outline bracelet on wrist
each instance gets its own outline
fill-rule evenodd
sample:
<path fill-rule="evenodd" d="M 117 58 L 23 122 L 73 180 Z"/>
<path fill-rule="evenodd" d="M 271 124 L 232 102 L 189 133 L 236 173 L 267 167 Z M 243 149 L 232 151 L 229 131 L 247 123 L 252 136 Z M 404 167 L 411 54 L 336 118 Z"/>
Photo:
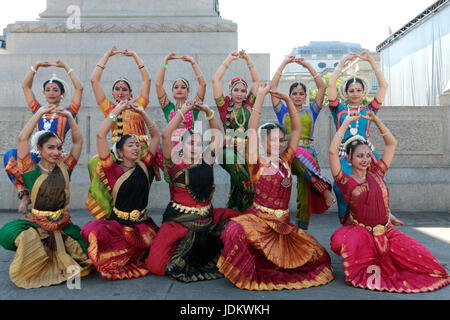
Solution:
<path fill-rule="evenodd" d="M 211 113 L 209 116 L 205 114 L 205 119 L 208 120 L 208 121 L 213 119 L 215 114 L 214 110 L 210 109 Z"/>
<path fill-rule="evenodd" d="M 166 63 L 162 63 L 162 65 L 161 66 L 166 69 L 167 69 L 168 65 Z"/>
<path fill-rule="evenodd" d="M 110 113 L 109 115 L 108 113 L 108 118 L 112 120 L 114 122 L 116 122 L 117 118 L 114 114 Z"/>
<path fill-rule="evenodd" d="M 144 63 L 143 65 L 139 66 L 138 65 L 138 69 L 141 69 L 145 67 Z"/>
<path fill-rule="evenodd" d="M 105 66 L 103 65 L 97 64 L 97 67 L 99 67 L 104 70 L 105 68 Z"/>
<path fill-rule="evenodd" d="M 317 79 L 315 78 L 319 77 L 319 73 L 316 73 L 313 77 L 313 79 Z"/>
<path fill-rule="evenodd" d="M 35 66 L 31 66 L 30 70 L 31 68 L 31 72 L 32 71 L 35 73 L 37 73 L 37 70 L 33 67 Z"/>
<path fill-rule="evenodd" d="M 71 67 L 70 70 L 66 73 L 69 75 L 71 75 L 69 74 L 73 72 L 73 70 Z"/>
<path fill-rule="evenodd" d="M 229 63 L 228 65 L 225 61 L 222 65 L 227 69 L 229 68 Z"/>
<path fill-rule="evenodd" d="M 390 130 L 388 130 L 384 133 L 381 133 L 380 131 L 381 136 L 383 137 L 387 135 L 391 134 Z"/>
<path fill-rule="evenodd" d="M 342 139 L 344 139 L 344 135 L 340 132 L 338 131 L 337 130 L 336 135 Z"/>

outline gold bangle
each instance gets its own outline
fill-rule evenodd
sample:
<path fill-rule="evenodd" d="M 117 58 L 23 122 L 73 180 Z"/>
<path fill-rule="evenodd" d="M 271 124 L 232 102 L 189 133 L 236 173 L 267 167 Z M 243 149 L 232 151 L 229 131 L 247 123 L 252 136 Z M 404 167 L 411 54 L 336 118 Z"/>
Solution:
<path fill-rule="evenodd" d="M 145 67 L 145 65 L 140 65 L 142 66 L 138 66 L 138 69 L 141 69 Z"/>
<path fill-rule="evenodd" d="M 260 114 L 261 116 L 261 111 L 256 109 L 255 107 L 253 110 L 254 111 Z"/>
<path fill-rule="evenodd" d="M 184 117 L 184 115 L 181 109 L 178 110 L 178 111 L 181 116 L 183 120 L 185 120 Z"/>
<path fill-rule="evenodd" d="M 248 65 L 250 64 L 247 65 L 249 69 L 254 68 L 254 64 Z"/>
<path fill-rule="evenodd" d="M 227 69 L 229 68 L 229 64 L 228 64 L 224 62 L 222 65 Z"/>
<path fill-rule="evenodd" d="M 319 75 L 317 72 L 315 76 L 313 76 L 313 79 L 316 79 Z"/>
<path fill-rule="evenodd" d="M 276 72 L 281 78 L 282 74 L 282 73 L 278 71 Z"/>

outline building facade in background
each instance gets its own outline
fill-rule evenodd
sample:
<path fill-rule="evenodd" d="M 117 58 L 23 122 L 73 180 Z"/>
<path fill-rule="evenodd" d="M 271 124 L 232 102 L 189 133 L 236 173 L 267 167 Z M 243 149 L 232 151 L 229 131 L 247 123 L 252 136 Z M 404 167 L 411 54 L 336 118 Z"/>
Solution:
<path fill-rule="evenodd" d="M 369 50 L 362 48 L 360 44 L 335 41 L 312 41 L 306 46 L 295 47 L 290 54 L 306 60 L 310 63 L 315 70 L 323 76 L 330 75 L 333 73 L 335 68 L 343 57 L 350 52 L 359 53 L 367 50 L 372 55 L 379 65 L 379 55 L 375 52 L 370 52 Z M 378 88 L 376 79 L 372 69 L 367 62 L 358 59 L 347 65 L 342 74 L 345 77 L 356 76 L 365 79 L 370 88 L 369 97 L 373 96 Z M 309 88 L 315 88 L 315 83 L 307 69 L 297 64 L 292 63 L 287 66 L 283 73 L 283 80 L 292 81 L 301 81 Z"/>

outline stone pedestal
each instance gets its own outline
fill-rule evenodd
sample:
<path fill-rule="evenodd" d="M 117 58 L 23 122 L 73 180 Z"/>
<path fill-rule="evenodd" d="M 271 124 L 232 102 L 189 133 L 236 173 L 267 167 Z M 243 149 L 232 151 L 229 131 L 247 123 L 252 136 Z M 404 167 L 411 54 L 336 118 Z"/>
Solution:
<path fill-rule="evenodd" d="M 207 83 L 206 103 L 214 107 L 211 83 L 214 73 L 229 53 L 238 50 L 237 24 L 219 17 L 213 0 L 188 1 L 184 0 L 47 0 L 47 8 L 36 21 L 17 22 L 8 26 L 7 50 L 0 50 L 0 92 L 0 133 L 5 139 L 0 140 L 0 156 L 17 145 L 16 138 L 31 115 L 24 98 L 21 83 L 31 65 L 37 61 L 55 61 L 59 59 L 69 64 L 84 85 L 83 101 L 77 119 L 84 137 L 83 153 L 72 175 L 70 208 L 84 209 L 89 185 L 89 179 L 87 167 L 88 160 L 97 153 L 95 135 L 103 117 L 97 105 L 91 88 L 90 77 L 96 65 L 105 52 L 115 45 L 120 49 L 127 49 L 137 52 L 144 62 L 152 79 L 148 111 L 160 130 L 164 130 L 166 124 L 156 96 L 154 85 L 157 73 L 165 56 L 171 52 L 193 56 L 200 67 Z M 102 84 L 108 97 L 112 98 L 108 90 L 116 78 L 124 76 L 129 79 L 136 91 L 141 85 L 141 77 L 133 58 L 118 55 L 110 58 L 102 77 Z M 179 60 L 170 61 L 165 80 L 165 88 L 171 98 L 172 81 L 181 76 L 189 80 L 191 84 L 191 98 L 193 99 L 198 86 L 196 77 L 190 64 Z M 0 176 L 0 208 L 17 208 L 18 204 L 15 190 L 2 169 Z M 63 70 L 56 68 L 41 68 L 35 76 L 33 90 L 38 100 L 44 102 L 41 84 L 54 73 L 70 85 L 70 80 Z M 149 204 L 156 208 L 165 208 L 169 200 L 168 185 L 164 181 L 152 184 Z M 215 205 L 223 207 L 226 203 L 229 186 L 229 178 L 226 172 L 217 166 Z M 242 59 L 232 64 L 224 77 L 222 85 L 226 93 L 229 80 L 240 75 L 250 80 L 248 68 Z M 270 80 L 270 54 L 250 54 L 262 80 Z M 78 28 L 68 28 L 68 24 L 79 22 Z M 81 13 L 79 21 L 72 15 Z"/>

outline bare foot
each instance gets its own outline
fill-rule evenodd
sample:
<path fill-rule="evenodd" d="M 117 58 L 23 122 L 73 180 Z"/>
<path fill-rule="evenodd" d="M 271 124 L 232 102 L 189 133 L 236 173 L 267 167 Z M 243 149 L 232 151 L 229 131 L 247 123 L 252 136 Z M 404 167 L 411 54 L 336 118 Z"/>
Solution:
<path fill-rule="evenodd" d="M 400 220 L 391 213 L 390 216 L 390 220 L 392 224 L 392 225 L 397 226 L 403 226 L 404 224 L 404 222 Z"/>
<path fill-rule="evenodd" d="M 327 206 L 330 207 L 336 202 L 336 199 L 334 195 L 330 190 L 326 190 L 323 196 L 324 196 L 326 203 Z"/>

